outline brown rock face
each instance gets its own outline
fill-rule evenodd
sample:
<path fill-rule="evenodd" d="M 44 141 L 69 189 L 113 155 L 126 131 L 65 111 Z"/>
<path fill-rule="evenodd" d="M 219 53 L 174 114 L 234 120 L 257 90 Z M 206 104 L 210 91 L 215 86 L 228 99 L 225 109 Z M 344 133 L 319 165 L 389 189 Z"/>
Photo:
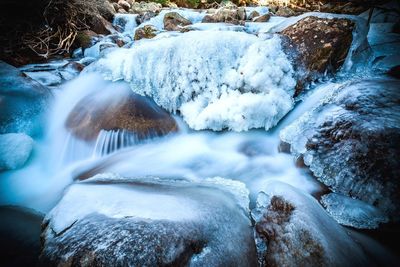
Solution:
<path fill-rule="evenodd" d="M 134 40 L 146 39 L 150 39 L 155 37 L 156 35 L 157 30 L 154 26 L 150 25 L 146 25 L 142 27 L 137 29 L 135 33 Z"/>
<path fill-rule="evenodd" d="M 182 27 L 187 26 L 192 24 L 189 20 L 180 15 L 176 12 L 170 12 L 166 14 L 165 14 L 163 22 L 164 24 L 164 29 L 168 31 L 178 31 L 182 29 Z"/>
<path fill-rule="evenodd" d="M 135 133 L 139 139 L 144 139 L 151 135 L 161 136 L 178 130 L 175 120 L 166 112 L 157 106 L 154 102 L 149 99 L 133 93 L 129 88 L 125 87 L 112 88 L 112 90 L 101 90 L 95 94 L 90 95 L 82 99 L 74 108 L 69 115 L 65 124 L 66 128 L 70 130 L 72 134 L 78 138 L 89 141 L 93 140 L 97 137 L 100 130 L 126 130 Z"/>
<path fill-rule="evenodd" d="M 287 28 L 281 32 L 282 35 L 288 37 L 289 41 L 284 47 L 290 53 L 294 50 L 296 55 L 295 64 L 300 70 L 304 69 L 304 73 L 303 77 L 299 77 L 300 82 L 297 86 L 296 95 L 300 93 L 303 87 L 303 83 L 314 80 L 327 71 L 334 72 L 338 70 L 344 62 L 352 42 L 352 32 L 355 25 L 353 22 L 347 19 L 325 19 L 314 17 L 308 17 L 299 21 L 295 24 Z"/>

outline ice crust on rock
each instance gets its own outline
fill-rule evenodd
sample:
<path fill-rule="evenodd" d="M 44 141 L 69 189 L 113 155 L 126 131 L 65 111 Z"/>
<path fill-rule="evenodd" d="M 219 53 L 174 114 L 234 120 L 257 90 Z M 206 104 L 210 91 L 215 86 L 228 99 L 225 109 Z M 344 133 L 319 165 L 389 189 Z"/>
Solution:
<path fill-rule="evenodd" d="M 33 148 L 34 143 L 33 139 L 29 136 L 25 134 L 21 133 L 9 133 L 7 134 L 0 134 L 0 170 L 16 169 L 21 167 L 25 164 L 29 157 Z"/>
<path fill-rule="evenodd" d="M 398 80 L 378 78 L 369 80 L 357 80 L 346 84 L 330 94 L 316 107 L 299 118 L 280 132 L 281 140 L 291 145 L 291 151 L 296 157 L 303 156 L 305 164 L 310 167 L 316 177 L 335 192 L 359 199 L 377 207 L 385 214 L 398 220 L 399 198 L 398 187 L 399 167 L 398 156 L 400 149 L 400 127 L 399 84 Z"/>
<path fill-rule="evenodd" d="M 362 201 L 338 194 L 331 193 L 323 196 L 322 195 L 321 202 L 324 206 L 329 214 L 339 223 L 343 225 L 357 228 L 366 229 L 374 229 L 379 227 L 379 224 L 383 223 L 388 222 L 388 217 L 380 211 L 375 207 Z"/>
<path fill-rule="evenodd" d="M 344 229 L 328 215 L 314 198 L 287 184 L 280 182 L 273 182 L 262 192 L 258 195 L 256 207 L 252 212 L 252 216 L 255 221 L 256 240 L 257 244 L 259 264 L 262 266 L 341 266 L 366 265 L 367 263 L 365 256 L 360 246 L 354 242 Z"/>
<path fill-rule="evenodd" d="M 107 79 L 116 80 L 123 79 L 130 82 L 133 92 L 152 97 L 157 104 L 171 111 L 179 111 L 190 127 L 197 130 L 206 129 L 218 130 L 229 129 L 236 131 L 242 131 L 254 128 L 272 128 L 293 106 L 294 82 L 292 65 L 282 50 L 280 38 L 276 36 L 266 39 L 239 32 L 225 32 L 203 31 L 201 32 L 190 32 L 165 39 L 157 39 L 138 44 L 129 49 L 121 49 L 109 54 L 87 69 L 91 71 L 100 71 Z"/>
<path fill-rule="evenodd" d="M 211 178 L 204 181 L 191 181 L 184 179 L 160 179 L 156 177 L 138 178 L 128 178 L 115 174 L 100 174 L 90 179 L 71 185 L 59 203 L 45 218 L 44 245 L 41 257 L 42 262 L 52 265 L 70 262 L 74 265 L 84 260 L 89 263 L 110 266 L 133 265 L 138 266 L 171 265 L 178 264 L 196 266 L 219 266 L 223 265 L 254 266 L 256 258 L 255 246 L 248 211 L 243 210 L 234 194 L 242 195 L 246 190 L 243 184 L 219 178 Z"/>

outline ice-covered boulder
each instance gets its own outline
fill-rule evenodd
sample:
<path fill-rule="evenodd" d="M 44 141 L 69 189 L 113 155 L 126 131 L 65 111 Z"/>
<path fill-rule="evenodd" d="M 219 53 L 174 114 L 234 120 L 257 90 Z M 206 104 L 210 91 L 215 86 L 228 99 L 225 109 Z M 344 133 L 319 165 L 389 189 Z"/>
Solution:
<path fill-rule="evenodd" d="M 7 134 L 0 134 L 0 171 L 5 170 L 16 169 L 21 167 L 25 164 L 29 157 L 33 148 L 34 143 L 33 139 L 25 134 L 21 133 L 9 133 Z"/>
<path fill-rule="evenodd" d="M 101 131 L 124 131 L 125 135 L 131 133 L 135 135 L 138 140 L 142 140 L 156 136 L 162 136 L 177 131 L 177 125 L 173 117 L 161 108 L 156 105 L 152 100 L 134 93 L 130 90 L 128 85 L 121 83 L 117 84 L 105 83 L 101 90 L 97 90 L 81 99 L 70 112 L 65 123 L 66 128 L 77 138 L 89 141 L 96 139 Z M 123 136 L 119 136 L 121 140 L 115 142 L 124 143 Z"/>
<path fill-rule="evenodd" d="M 42 264 L 52 266 L 62 264 L 100 266 L 251 266 L 256 265 L 256 252 L 250 220 L 248 216 L 248 192 L 243 184 L 219 178 L 194 181 L 175 179 L 164 180 L 155 178 L 133 179 L 103 174 L 70 186 L 58 204 L 46 217 L 42 236 L 44 241 L 41 257 Z"/>
<path fill-rule="evenodd" d="M 47 105 L 51 94 L 48 88 L 41 85 L 25 75 L 16 68 L 4 62 L 0 61 L 0 133 L 19 132 L 23 132 L 29 135 L 34 135 L 41 131 L 40 121 L 42 112 Z"/>
<path fill-rule="evenodd" d="M 298 82 L 296 90 L 296 95 L 302 91 L 305 84 L 325 74 L 326 71 L 334 72 L 340 68 L 344 62 L 348 52 L 352 43 L 352 34 L 355 24 L 351 20 L 343 18 L 321 18 L 310 16 L 300 20 L 296 23 L 283 30 L 281 34 L 289 38 L 289 42 L 285 43 L 285 49 L 290 53 L 294 54 L 294 58 L 296 63 L 299 74 Z"/>
<path fill-rule="evenodd" d="M 312 110 L 281 131 L 281 139 L 291 145 L 291 152 L 298 157 L 302 155 L 305 163 L 319 180 L 329 187 L 332 191 L 364 201 L 380 209 L 384 214 L 389 215 L 393 218 L 399 219 L 400 198 L 399 189 L 400 165 L 399 159 L 400 149 L 400 80 L 381 78 L 367 80 L 357 80 L 346 84 L 335 91 Z"/>
<path fill-rule="evenodd" d="M 328 215 L 315 199 L 310 196 L 305 194 L 291 186 L 280 182 L 274 182 L 269 185 L 266 190 L 258 195 L 257 202 L 257 206 L 252 212 L 255 223 L 256 240 L 258 252 L 259 265 L 264 266 L 363 266 L 368 265 L 364 254 L 360 246 L 354 242 L 344 229 Z"/>
<path fill-rule="evenodd" d="M 84 70 L 101 72 L 107 79 L 114 80 L 123 79 L 131 84 L 131 88 L 134 92 L 152 97 L 156 103 L 170 111 L 179 111 L 190 127 L 197 130 L 204 129 L 220 130 L 227 129 L 241 131 L 253 128 L 263 128 L 268 129 L 276 125 L 279 121 L 293 106 L 293 99 L 295 83 L 292 65 L 282 50 L 280 36 L 272 36 L 269 40 L 241 32 L 193 31 L 168 38 L 156 38 L 143 43 L 138 43 L 130 49 L 121 49 L 110 54 Z"/>

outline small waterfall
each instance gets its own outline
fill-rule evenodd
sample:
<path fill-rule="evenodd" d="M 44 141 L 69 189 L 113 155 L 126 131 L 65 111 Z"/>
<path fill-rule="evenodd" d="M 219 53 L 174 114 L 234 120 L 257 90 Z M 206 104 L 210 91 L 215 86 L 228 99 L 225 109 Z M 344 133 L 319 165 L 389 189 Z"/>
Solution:
<path fill-rule="evenodd" d="M 97 138 L 96 143 L 94 149 L 94 156 L 103 156 L 112 153 L 117 150 L 120 149 L 132 146 L 136 144 L 140 141 L 139 137 L 134 133 L 130 131 L 123 130 L 117 129 L 119 130 L 111 130 L 109 131 L 105 130 L 101 130 Z"/>

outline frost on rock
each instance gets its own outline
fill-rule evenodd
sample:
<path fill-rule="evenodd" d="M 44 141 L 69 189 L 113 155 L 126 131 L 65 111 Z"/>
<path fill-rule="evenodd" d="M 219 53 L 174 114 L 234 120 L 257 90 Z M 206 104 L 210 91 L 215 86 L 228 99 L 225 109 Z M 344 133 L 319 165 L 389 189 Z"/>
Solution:
<path fill-rule="evenodd" d="M 3 170 L 16 169 L 21 167 L 25 164 L 29 157 L 33 148 L 34 142 L 32 138 L 25 134 L 21 133 L 11 133 L 7 134 L 0 134 L 0 171 Z"/>
<path fill-rule="evenodd" d="M 255 233 L 258 251 L 259 266 L 365 266 L 367 263 L 365 256 L 361 248 L 358 244 L 354 242 L 344 229 L 329 216 L 314 198 L 305 194 L 291 186 L 281 182 L 272 182 L 265 191 L 260 193 L 257 200 L 257 207 L 251 212 L 255 221 Z"/>
<path fill-rule="evenodd" d="M 190 127 L 197 130 L 204 129 L 220 130 L 227 129 L 242 131 L 252 128 L 272 128 L 293 106 L 293 98 L 295 82 L 292 67 L 288 59 L 281 49 L 281 42 L 279 36 L 274 36 L 266 40 L 242 32 L 225 32 L 203 31 L 201 32 L 190 32 L 173 37 L 153 40 L 139 43 L 128 50 L 124 49 L 111 53 L 92 66 L 88 67 L 88 71 L 100 71 L 107 79 L 118 80 L 123 79 L 130 82 L 134 92 L 152 97 L 157 104 L 171 111 L 179 111 Z"/>
<path fill-rule="evenodd" d="M 66 264 L 79 265 L 84 262 L 91 266 L 181 266 L 254 266 L 256 259 L 256 253 L 251 225 L 247 210 L 240 208 L 245 203 L 239 203 L 245 190 L 244 184 L 219 178 L 202 181 L 191 181 L 184 179 L 161 179 L 156 177 L 138 178 L 127 178 L 114 174 L 99 174 L 93 178 L 71 185 L 57 206 L 45 217 L 43 234 L 44 242 L 41 258 L 43 264 L 53 265 Z"/>
<path fill-rule="evenodd" d="M 364 201 L 378 208 L 385 214 L 390 216 L 394 219 L 398 219 L 399 203 L 399 160 L 398 156 L 400 152 L 400 98 L 400 81 L 388 79 L 374 79 L 355 81 L 343 86 L 334 92 L 315 108 L 281 131 L 281 140 L 290 144 L 292 153 L 298 157 L 303 155 L 305 163 L 321 181 L 335 192 Z"/>
<path fill-rule="evenodd" d="M 375 207 L 362 201 L 334 193 L 332 193 L 322 196 L 321 202 L 325 207 L 328 213 L 339 223 L 343 225 L 350 226 L 357 228 L 366 229 L 371 229 L 378 228 L 380 223 L 384 223 L 388 221 L 388 218 L 380 211 Z"/>

